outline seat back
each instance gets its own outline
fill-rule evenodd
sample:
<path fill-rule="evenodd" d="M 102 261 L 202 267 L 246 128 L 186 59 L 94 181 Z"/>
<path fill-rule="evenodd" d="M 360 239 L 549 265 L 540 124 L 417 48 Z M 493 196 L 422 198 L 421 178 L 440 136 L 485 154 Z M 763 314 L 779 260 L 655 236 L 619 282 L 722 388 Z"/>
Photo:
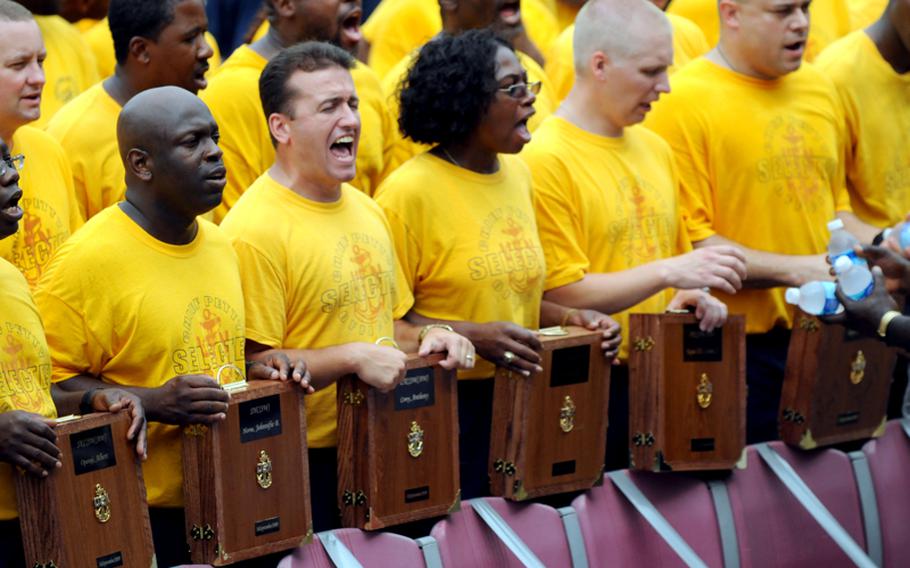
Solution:
<path fill-rule="evenodd" d="M 608 481 L 603 486 L 594 488 L 574 500 L 572 504 L 578 514 L 590 566 L 603 566 L 610 565 L 636 567 L 671 566 L 685 566 L 682 560 L 625 497 Z M 629 471 L 629 477 L 701 559 L 710 566 L 723 567 L 722 548 L 711 495 L 703 481 L 684 474 Z"/>
<path fill-rule="evenodd" d="M 411 539 L 392 533 L 369 533 L 356 529 L 340 529 L 331 532 L 347 548 L 364 568 L 381 568 L 389 566 L 404 568 L 425 568 L 422 554 L 417 544 Z M 334 564 L 325 550 L 320 538 L 325 538 L 324 533 L 318 533 L 310 544 L 299 547 L 279 562 L 279 568 L 335 568 Z"/>
<path fill-rule="evenodd" d="M 907 480 L 910 476 L 910 440 L 901 427 L 900 420 L 889 421 L 884 436 L 867 443 L 863 448 L 868 461 L 876 497 L 882 534 L 883 558 L 885 567 L 907 565 L 908 529 L 910 525 L 910 484 Z"/>
<path fill-rule="evenodd" d="M 450 515 L 436 524 L 430 534 L 437 540 L 443 566 L 469 566 L 473 568 L 523 568 L 522 563 L 498 538 L 473 509 L 471 501 L 464 501 L 459 512 Z M 520 504 L 498 498 L 485 499 L 544 565 L 548 566 L 571 567 L 572 563 L 570 550 L 559 513 L 553 508 L 538 503 Z"/>

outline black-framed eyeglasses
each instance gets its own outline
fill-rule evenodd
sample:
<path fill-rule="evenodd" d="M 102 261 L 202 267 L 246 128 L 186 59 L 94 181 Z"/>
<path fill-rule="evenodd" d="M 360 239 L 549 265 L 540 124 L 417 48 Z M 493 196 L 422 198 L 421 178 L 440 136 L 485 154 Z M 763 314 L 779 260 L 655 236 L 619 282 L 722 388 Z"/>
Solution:
<path fill-rule="evenodd" d="M 14 156 L 4 156 L 2 160 L 0 160 L 0 175 L 5 175 L 10 167 L 18 172 L 21 172 L 24 166 L 25 157 L 22 153 Z"/>
<path fill-rule="evenodd" d="M 540 92 L 542 85 L 541 81 L 533 81 L 535 82 L 524 83 L 522 82 L 513 84 L 507 87 L 503 87 L 496 89 L 499 91 L 505 93 L 510 97 L 516 99 L 522 99 L 526 98 L 529 92 L 536 95 Z"/>

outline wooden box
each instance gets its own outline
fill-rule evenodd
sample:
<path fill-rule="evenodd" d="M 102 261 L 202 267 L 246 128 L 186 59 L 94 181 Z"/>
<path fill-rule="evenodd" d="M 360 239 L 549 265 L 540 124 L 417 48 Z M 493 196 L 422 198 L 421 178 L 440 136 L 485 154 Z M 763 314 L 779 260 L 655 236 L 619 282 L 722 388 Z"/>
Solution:
<path fill-rule="evenodd" d="M 732 469 L 741 459 L 745 446 L 746 404 L 745 360 L 745 318 L 741 315 L 730 315 L 725 325 L 710 332 L 701 332 L 695 314 L 681 313 L 631 314 L 629 325 L 630 349 L 629 364 L 630 468 L 655 471 Z"/>
<path fill-rule="evenodd" d="M 297 383 L 268 380 L 244 383 L 235 389 L 225 386 L 232 393 L 226 420 L 213 426 L 192 425 L 184 427 L 183 452 L 187 543 L 194 563 L 219 566 L 296 547 L 312 539 L 304 393 Z"/>
<path fill-rule="evenodd" d="M 443 357 L 437 354 L 423 359 L 413 355 L 408 357 L 406 378 L 392 392 L 382 393 L 351 375 L 338 381 L 338 501 L 343 526 L 371 530 L 443 515 L 457 509 L 460 504 L 458 446 L 458 425 L 456 373 L 437 366 Z"/>
<path fill-rule="evenodd" d="M 73 568 L 103 568 L 121 566 L 150 567 L 155 563 L 145 490 L 139 461 L 133 445 L 126 440 L 131 418 L 124 412 L 119 414 L 99 413 L 72 420 L 61 418 L 55 428 L 62 467 L 43 479 L 23 473 L 16 476 L 16 487 L 26 566 Z"/>
<path fill-rule="evenodd" d="M 798 310 L 789 346 L 780 406 L 779 425 L 781 440 L 804 449 L 878 436 L 884 432 L 888 399 L 896 355 L 895 351 L 877 339 L 861 335 L 840 325 L 824 325 L 816 318 Z"/>
<path fill-rule="evenodd" d="M 602 479 L 606 441 L 610 367 L 601 350 L 602 334 L 577 327 L 541 329 L 543 372 L 526 377 L 499 367 L 495 376 L 489 471 L 492 494 L 515 500 L 590 488 Z"/>

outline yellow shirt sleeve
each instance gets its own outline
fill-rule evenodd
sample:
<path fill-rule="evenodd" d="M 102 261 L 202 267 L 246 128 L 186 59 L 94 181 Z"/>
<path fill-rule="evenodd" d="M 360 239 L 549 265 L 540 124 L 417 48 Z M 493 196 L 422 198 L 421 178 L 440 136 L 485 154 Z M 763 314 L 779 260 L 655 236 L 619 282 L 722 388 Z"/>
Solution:
<path fill-rule="evenodd" d="M 113 41 L 107 17 L 82 35 L 91 50 L 96 60 L 99 77 L 103 79 L 108 77 L 113 74 L 116 64 L 115 51 L 113 45 Z"/>
<path fill-rule="evenodd" d="M 521 14 L 523 23 L 530 39 L 544 55 L 549 52 L 561 29 L 555 15 L 541 0 L 522 0 L 521 5 Z"/>
<path fill-rule="evenodd" d="M 41 117 L 31 125 L 44 128 L 57 111 L 70 101 L 99 81 L 97 64 L 91 51 L 79 32 L 74 26 L 58 16 L 36 16 L 35 20 L 42 34 L 47 52 L 44 68 L 46 83 L 42 92 L 41 109 Z"/>
<path fill-rule="evenodd" d="M 555 97 L 560 101 L 564 100 L 574 85 L 575 76 L 573 40 L 574 30 L 574 23 L 564 29 L 554 41 L 551 48 L 546 57 L 545 66 L 546 73 L 550 80 Z"/>

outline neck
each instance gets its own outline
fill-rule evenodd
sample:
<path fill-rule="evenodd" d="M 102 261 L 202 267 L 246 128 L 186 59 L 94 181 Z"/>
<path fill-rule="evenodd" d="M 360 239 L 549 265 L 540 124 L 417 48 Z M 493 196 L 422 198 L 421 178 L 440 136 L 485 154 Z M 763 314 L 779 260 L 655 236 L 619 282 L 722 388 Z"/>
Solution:
<path fill-rule="evenodd" d="M 881 18 L 865 30 L 876 46 L 881 55 L 892 67 L 898 73 L 902 74 L 910 72 L 910 52 L 904 44 L 890 20 L 889 12 L 887 10 Z"/>
<path fill-rule="evenodd" d="M 143 195 L 136 196 L 128 187 L 126 199 L 119 203 L 120 209 L 146 232 L 159 241 L 174 245 L 185 245 L 191 243 L 195 238 L 198 231 L 198 226 L 195 217 L 188 219 L 172 211 L 165 210 L 159 206 L 152 200 L 144 199 Z"/>
<path fill-rule="evenodd" d="M 297 42 L 292 40 L 290 35 L 285 32 L 281 23 L 274 26 L 270 25 L 269 29 L 265 36 L 250 45 L 250 48 L 264 58 L 270 60 L 284 48 Z"/>
<path fill-rule="evenodd" d="M 327 180 L 321 183 L 305 172 L 299 165 L 299 161 L 285 155 L 279 149 L 276 153 L 276 161 L 269 170 L 271 177 L 280 184 L 290 189 L 300 196 L 310 200 L 325 203 L 332 203 L 338 201 L 341 197 L 341 183 L 336 180 Z"/>
<path fill-rule="evenodd" d="M 477 145 L 468 143 L 440 145 L 433 148 L 433 153 L 437 156 L 459 167 L 481 174 L 489 174 L 496 173 L 499 169 L 499 162 L 497 153 L 477 148 Z"/>
<path fill-rule="evenodd" d="M 581 129 L 594 134 L 606 137 L 618 138 L 624 134 L 624 127 L 613 124 L 603 112 L 590 112 L 590 109 L 603 110 L 603 102 L 596 99 L 585 81 L 576 79 L 576 82 L 569 94 L 557 110 L 555 114 Z"/>
<path fill-rule="evenodd" d="M 752 67 L 730 39 L 722 33 L 721 37 L 716 47 L 709 52 L 706 56 L 712 62 L 720 66 L 742 75 L 763 80 L 774 80 L 776 77 L 767 76 L 759 72 Z"/>
<path fill-rule="evenodd" d="M 122 107 L 134 96 L 149 87 L 144 86 L 135 81 L 132 74 L 118 63 L 115 68 L 115 73 L 103 82 L 103 87 L 108 94 Z"/>
<path fill-rule="evenodd" d="M 0 137 L 7 145 L 12 152 L 13 149 L 13 137 L 19 126 L 14 127 L 5 125 L 0 125 Z"/>

